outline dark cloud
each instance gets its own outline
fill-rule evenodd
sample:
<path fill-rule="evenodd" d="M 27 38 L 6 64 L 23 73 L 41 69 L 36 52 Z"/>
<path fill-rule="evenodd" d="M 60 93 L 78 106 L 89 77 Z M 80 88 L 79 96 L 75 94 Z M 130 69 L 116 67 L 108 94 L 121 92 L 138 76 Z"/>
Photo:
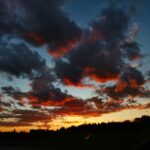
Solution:
<path fill-rule="evenodd" d="M 54 56 L 61 55 L 62 55 L 68 51 L 70 47 L 71 47 L 79 40 L 81 33 L 81 31 L 79 27 L 73 21 L 69 19 L 67 15 L 64 13 L 62 8 L 64 3 L 64 0 L 45 0 L 44 2 L 41 0 L 33 0 L 29 2 L 30 1 L 22 0 L 14 0 L 10 1 L 6 0 L 2 0 L 0 3 L 1 19 L 0 18 L 1 33 L 12 33 L 23 37 L 29 42 L 35 45 L 39 45 L 48 44 L 49 46 L 50 53 L 56 55 Z"/>
<path fill-rule="evenodd" d="M 3 94 L 1 92 L 0 97 L 0 112 L 3 112 L 5 109 L 6 106 L 8 108 L 12 105 L 8 102 L 6 102 L 2 100 L 3 98 Z"/>
<path fill-rule="evenodd" d="M 126 104 L 125 105 L 123 100 L 107 99 L 109 100 L 105 101 L 102 99 L 97 97 L 95 97 L 85 100 L 74 98 L 61 101 L 46 101 L 47 103 L 46 102 L 47 105 L 41 103 L 40 106 L 60 106 L 54 109 L 49 109 L 40 107 L 36 108 L 36 104 L 35 107 L 33 104 L 32 110 L 23 109 L 23 110 L 20 109 L 14 110 L 10 113 L 12 114 L 0 115 L 0 118 L 6 120 L 4 119 L 12 118 L 16 119 L 16 122 L 9 122 L 9 123 L 4 121 L 0 122 L 0 126 L 8 126 L 12 123 L 12 126 L 32 126 L 33 123 L 40 121 L 46 124 L 50 121 L 57 118 L 59 115 L 59 117 L 70 116 L 81 116 L 86 118 L 89 117 L 94 117 L 113 112 L 116 112 L 128 109 L 138 108 L 139 109 L 147 109 L 149 108 L 149 104 L 143 105 L 135 105 L 130 103 L 130 105 Z"/>
<path fill-rule="evenodd" d="M 9 107 L 7 108 L 11 107 L 11 104 L 8 102 L 0 101 L 0 105 L 3 107 Z"/>
<path fill-rule="evenodd" d="M 1 94 L 0 96 L 0 112 L 3 111 L 2 105 L 1 102 L 2 104 L 1 99 Z"/>
<path fill-rule="evenodd" d="M 122 46 L 122 48 L 126 50 L 126 53 L 130 61 L 131 60 L 138 60 L 142 57 L 142 53 L 141 55 L 139 44 L 136 42 L 125 42 Z"/>
<path fill-rule="evenodd" d="M 29 99 L 29 103 L 37 107 L 42 104 L 44 105 L 48 105 L 47 102 L 63 101 L 64 100 L 73 97 L 65 93 L 61 92 L 60 88 L 55 88 L 53 84 L 51 84 L 55 81 L 55 77 L 53 74 L 53 70 L 48 68 L 45 63 L 45 60 L 44 60 L 40 57 L 38 53 L 34 52 L 33 52 L 24 45 L 11 45 L 11 47 L 3 47 L 5 48 L 0 51 L 1 52 L 3 57 L 0 57 L 0 62 L 2 62 L 0 66 L 1 71 L 16 76 L 16 77 L 23 76 L 27 77 L 30 81 L 29 85 L 31 88 L 31 90 L 27 92 L 23 92 L 18 88 L 13 87 L 15 86 L 6 86 L 1 88 L 3 92 L 3 94 L 6 94 L 11 97 L 17 100 L 22 101 L 24 97 L 25 98 Z"/>
<path fill-rule="evenodd" d="M 102 90 L 104 95 L 105 92 L 107 95 L 108 96 L 111 98 L 118 100 L 126 98 L 130 98 L 127 96 L 131 96 L 132 98 L 137 97 L 148 97 L 146 96 L 148 93 L 146 95 L 145 89 L 144 91 L 142 87 L 131 87 L 130 85 L 128 86 L 125 85 L 126 86 L 124 87 L 120 87 L 120 90 L 118 86 L 119 85 L 117 85 L 113 86 L 107 87 L 101 90 L 98 90 L 98 93 L 101 93 Z M 121 84 L 125 84 L 125 83 L 121 83 Z M 121 85 L 123 86 L 124 86 L 124 85 Z"/>
<path fill-rule="evenodd" d="M 129 96 L 133 98 L 136 97 L 148 97 L 146 98 L 150 97 L 150 95 L 149 90 L 146 90 L 143 85 L 145 84 L 144 78 L 141 72 L 136 69 L 131 67 L 127 67 L 123 73 L 120 79 L 115 85 L 107 87 L 97 91 L 99 93 L 105 93 L 111 98 L 118 100 L 123 99 L 128 97 L 129 99 Z"/>
<path fill-rule="evenodd" d="M 149 81 L 150 81 L 150 71 L 149 69 L 146 73 L 146 75 Z"/>
<path fill-rule="evenodd" d="M 18 109 L 13 111 L 12 111 L 11 115 L 9 114 L 4 114 L 0 115 L 0 120 L 1 118 L 0 125 L 0 126 L 9 127 L 28 126 L 32 126 L 32 123 L 40 121 L 45 122 L 47 122 L 51 120 L 51 116 L 49 115 L 45 112 L 34 110 L 24 110 Z M 14 119 L 14 121 L 4 121 L 7 119 Z"/>
<path fill-rule="evenodd" d="M 3 37 L 4 34 L 11 34 L 16 37 L 20 37 L 25 39 L 27 43 L 31 43 L 36 46 L 49 45 L 49 52 L 56 57 L 64 55 L 60 59 L 56 58 L 55 61 L 55 66 L 53 69 L 49 69 L 46 64 L 39 54 L 33 51 L 28 47 L 22 44 L 6 43 L 0 43 L 0 72 L 17 77 L 27 77 L 30 81 L 31 90 L 24 92 L 14 86 L 6 86 L 1 88 L 2 95 L 6 95 L 14 99 L 19 106 L 25 106 L 27 102 L 31 106 L 31 110 L 10 108 L 11 115 L 0 116 L 3 120 L 11 118 L 17 121 L 13 123 L 4 121 L 0 122 L 0 126 L 29 126 L 38 121 L 46 123 L 59 116 L 74 115 L 86 117 L 97 116 L 108 113 L 115 112 L 127 109 L 138 108 L 149 108 L 149 104 L 139 106 L 132 98 L 140 96 L 141 97 L 150 97 L 149 91 L 144 88 L 145 80 L 141 71 L 136 68 L 131 67 L 130 63 L 135 60 L 141 58 L 140 48 L 138 43 L 134 41 L 134 35 L 136 32 L 130 38 L 131 32 L 128 35 L 131 18 L 131 11 L 124 10 L 120 7 L 116 7 L 116 0 L 111 3 L 108 8 L 103 10 L 101 14 L 96 20 L 92 22 L 88 30 L 82 32 L 82 38 L 81 35 L 81 29 L 72 21 L 67 17 L 62 8 L 64 0 L 45 0 L 44 2 L 41 0 L 34 0 L 30 1 L 24 0 L 0 0 L 0 33 Z M 85 100 L 74 97 L 70 95 L 66 92 L 62 92 L 61 89 L 54 86 L 53 82 L 58 79 L 64 84 L 69 86 L 84 87 L 89 87 L 89 85 L 84 84 L 83 80 L 87 77 L 100 83 L 104 83 L 104 87 L 97 90 L 98 97 L 89 98 Z M 3 111 L 3 107 L 12 107 L 7 103 L 0 101 L 0 111 Z M 129 96 L 128 104 L 126 104 L 124 99 L 128 98 Z M 113 85 L 107 83 L 114 80 Z M 50 105 L 53 109 L 46 107 Z"/>
<path fill-rule="evenodd" d="M 105 82 L 113 80 L 118 80 L 124 70 L 124 66 L 128 65 L 125 60 L 135 60 L 141 56 L 139 47 L 137 43 L 133 41 L 127 42 L 127 37 L 128 27 L 130 23 L 129 14 L 122 9 L 114 6 L 103 10 L 101 14 L 98 19 L 91 24 L 91 29 L 86 32 L 79 44 L 75 48 L 71 50 L 71 52 L 62 59 L 56 60 L 56 72 L 57 76 L 61 79 L 63 83 L 70 85 L 78 86 L 82 84 L 82 80 L 86 77 L 89 77 L 99 82 Z"/>
<path fill-rule="evenodd" d="M 98 43 L 84 43 L 82 44 L 71 52 L 68 58 L 69 62 L 70 63 L 61 61 L 63 60 L 58 60 L 56 63 L 56 72 L 59 78 L 60 77 L 63 81 L 65 83 L 67 83 L 67 81 L 76 85 L 77 83 L 81 82 L 82 79 L 87 76 L 103 82 L 108 80 L 115 79 L 117 78 L 120 71 L 118 65 L 121 65 L 121 59 L 117 56 L 117 52 L 113 52 L 113 50 L 111 54 L 109 52 L 109 47 L 103 47 L 103 45 L 102 44 L 97 42 Z M 114 57 L 111 57 L 111 55 L 113 53 L 114 55 Z M 111 61 L 114 63 L 109 63 L 109 61 Z"/>
<path fill-rule="evenodd" d="M 2 93 L 5 94 L 6 94 L 11 97 L 15 99 L 16 99 L 20 98 L 18 96 L 23 93 L 20 91 L 20 89 L 12 87 L 13 86 L 4 86 L 6 87 L 1 87 Z"/>
<path fill-rule="evenodd" d="M 0 122 L 0 126 L 10 127 L 11 126 L 15 127 L 20 126 L 32 126 L 34 122 L 39 122 L 39 121 L 45 124 L 49 123 L 51 120 L 57 118 L 58 116 L 62 116 L 61 117 L 70 115 L 71 116 L 93 117 L 106 113 L 107 113 L 119 111 L 127 108 L 124 106 L 122 104 L 117 101 L 109 101 L 106 103 L 105 103 L 100 99 L 98 97 L 94 97 L 85 101 L 80 99 L 74 99 L 66 101 L 61 105 L 63 106 L 53 109 L 49 110 L 47 109 L 43 109 L 39 108 L 38 110 L 36 109 L 29 110 L 25 109 L 17 109 L 12 111 L 11 114 L 1 114 L 0 116 L 1 120 Z M 10 119 L 15 119 L 16 121 L 11 122 L 7 122 L 6 120 L 12 118 Z M 56 102 L 55 102 L 56 104 L 58 103 Z"/>
<path fill-rule="evenodd" d="M 41 58 L 37 52 L 33 52 L 33 51 L 28 48 L 30 47 L 28 47 L 23 44 L 14 44 L 6 45 L 1 43 L 0 48 L 0 72 L 3 72 L 8 74 L 13 75 L 17 77 L 22 76 L 28 76 L 32 74 L 34 70 L 38 72 L 45 67 L 45 60 Z"/>
<path fill-rule="evenodd" d="M 50 122 L 51 117 L 50 119 L 50 115 L 49 115 L 45 112 L 33 110 L 25 110 L 17 109 L 19 110 L 15 110 L 14 109 L 13 114 L 18 116 L 19 122 L 26 123 L 30 123 L 40 121 L 45 121 L 49 120 Z"/>
<path fill-rule="evenodd" d="M 129 24 L 129 18 L 128 14 L 125 13 L 122 9 L 113 7 L 108 8 L 110 9 L 104 9 L 101 14 L 101 15 L 98 20 L 94 21 L 92 24 L 93 32 L 98 35 L 102 37 L 105 40 L 111 40 L 111 42 L 120 42 L 121 39 L 124 38 L 125 32 L 126 31 Z"/>
<path fill-rule="evenodd" d="M 88 99 L 84 100 L 76 98 L 73 97 L 61 92 L 60 90 L 56 89 L 57 88 L 50 90 L 49 88 L 48 94 L 45 94 L 44 96 L 49 96 L 44 99 L 43 100 L 43 95 L 39 95 L 33 91 L 27 92 L 29 93 L 24 93 L 16 91 L 10 87 L 4 87 L 3 90 L 4 93 L 9 93 L 8 95 L 13 97 L 13 98 L 17 99 L 21 102 L 22 102 L 22 98 L 28 98 L 29 100 L 29 102 L 32 106 L 33 111 L 38 109 L 38 111 L 43 109 L 42 108 L 41 106 L 55 106 L 59 107 L 51 110 L 47 110 L 50 118 L 50 115 L 53 119 L 58 116 L 75 115 L 77 115 L 85 117 L 98 116 L 102 114 L 112 112 L 119 111 L 127 108 L 125 107 L 128 107 L 123 105 L 123 101 L 108 100 L 107 102 L 103 101 L 101 98 L 95 97 Z M 29 116 L 33 113 L 27 113 L 27 115 L 26 116 L 26 111 L 19 111 L 20 113 L 24 112 L 23 115 L 20 115 L 21 120 L 27 120 L 26 117 L 34 121 L 35 121 L 34 117 L 38 119 L 38 115 L 37 117 L 33 115 L 33 119 L 32 117 L 30 118 Z"/>
<path fill-rule="evenodd" d="M 9 122 L 5 121 L 7 122 L 3 121 L 1 123 L 0 121 L 0 126 L 3 127 L 18 127 L 27 126 L 31 126 L 32 124 L 31 123 L 27 123 L 13 122 Z"/>
<path fill-rule="evenodd" d="M 124 102 L 123 100 L 119 100 L 109 99 L 107 101 L 103 101 L 103 100 L 97 97 L 95 97 L 85 100 L 78 99 L 67 102 L 61 107 L 53 110 L 54 115 L 66 116 L 70 115 L 71 116 L 81 116 L 86 118 L 90 117 L 94 117 L 109 113 L 116 112 L 128 109 L 139 108 L 139 109 L 146 108 L 147 105 L 129 105 L 122 103 Z"/>
<path fill-rule="evenodd" d="M 42 77 L 37 77 L 33 79 L 30 85 L 31 86 L 31 90 L 27 92 L 23 92 L 18 89 L 11 86 L 3 87 L 2 88 L 3 94 L 6 94 L 11 97 L 21 102 L 22 105 L 24 103 L 23 100 L 25 98 L 29 99 L 28 100 L 28 103 L 32 105 L 35 108 L 42 106 L 59 106 L 63 105 L 66 101 L 69 101 L 73 99 L 74 98 L 70 95 L 66 93 L 63 93 L 59 88 L 55 88 L 51 83 L 51 81 L 48 77 L 46 80 L 46 76 L 40 76 Z"/>
<path fill-rule="evenodd" d="M 127 67 L 127 69 L 126 67 L 121 77 L 123 81 L 127 82 L 128 84 L 129 85 L 134 86 L 138 86 L 143 85 L 145 81 L 144 82 L 144 77 L 141 71 L 140 71 L 135 68 L 131 67 Z"/>
<path fill-rule="evenodd" d="M 62 93 L 60 89 L 54 87 L 51 82 L 51 76 L 48 74 L 44 74 L 44 72 L 41 76 L 37 77 L 35 77 L 32 79 L 32 83 L 30 85 L 32 89 L 29 94 L 30 95 L 34 96 L 32 97 L 37 97 L 38 99 L 42 101 L 53 100 L 59 101 L 60 99 L 60 101 L 66 98 L 67 96 L 68 95 L 64 93 L 64 94 Z"/>

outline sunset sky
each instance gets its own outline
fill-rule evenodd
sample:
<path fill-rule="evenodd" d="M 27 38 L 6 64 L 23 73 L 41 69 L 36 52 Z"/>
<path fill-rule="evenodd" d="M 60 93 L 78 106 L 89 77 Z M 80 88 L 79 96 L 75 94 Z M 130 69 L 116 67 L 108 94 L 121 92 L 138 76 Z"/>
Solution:
<path fill-rule="evenodd" d="M 15 129 L 18 131 L 28 131 L 31 129 L 50 129 L 55 130 L 62 127 L 66 127 L 88 123 L 97 123 L 115 121 L 131 120 L 142 115 L 150 115 L 150 41 L 150 29 L 149 31 L 150 24 L 149 13 L 150 1 L 146 0 L 51 0 L 0 0 L 0 131 L 11 131 Z"/>

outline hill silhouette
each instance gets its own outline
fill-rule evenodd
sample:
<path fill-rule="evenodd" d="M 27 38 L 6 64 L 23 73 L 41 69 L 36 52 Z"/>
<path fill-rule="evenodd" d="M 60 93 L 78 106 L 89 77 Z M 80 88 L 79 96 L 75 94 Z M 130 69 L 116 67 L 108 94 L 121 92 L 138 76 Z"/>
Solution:
<path fill-rule="evenodd" d="M 77 127 L 73 126 L 67 129 L 63 128 L 57 131 L 41 130 L 32 130 L 28 133 L 22 132 L 18 133 L 14 132 L 10 132 L 0 133 L 0 150 L 9 150 L 7 149 L 15 150 L 29 150 L 33 149 L 40 150 L 92 150 L 150 150 L 150 116 L 144 116 L 140 118 L 136 118 L 134 121 L 114 122 L 108 123 L 94 124 L 82 125 Z"/>

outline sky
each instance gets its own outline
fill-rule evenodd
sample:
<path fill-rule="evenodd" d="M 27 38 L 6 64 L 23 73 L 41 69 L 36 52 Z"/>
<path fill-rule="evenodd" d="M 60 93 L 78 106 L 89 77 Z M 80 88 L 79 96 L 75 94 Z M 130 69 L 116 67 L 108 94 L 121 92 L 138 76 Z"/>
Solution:
<path fill-rule="evenodd" d="M 150 24 L 149 15 L 149 8 L 150 2 L 147 0 L 89 0 L 36 0 L 29 1 L 23 0 L 1 0 L 0 3 L 0 131 L 28 131 L 31 129 L 47 129 L 56 130 L 62 127 L 76 126 L 82 124 L 130 120 L 143 115 L 150 115 L 150 69 L 149 65 L 150 57 L 149 28 Z"/>

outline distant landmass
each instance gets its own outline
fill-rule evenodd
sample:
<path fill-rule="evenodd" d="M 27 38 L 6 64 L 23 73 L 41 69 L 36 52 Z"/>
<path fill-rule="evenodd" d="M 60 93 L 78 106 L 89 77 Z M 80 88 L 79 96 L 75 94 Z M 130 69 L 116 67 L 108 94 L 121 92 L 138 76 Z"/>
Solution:
<path fill-rule="evenodd" d="M 140 118 L 136 118 L 134 121 L 114 122 L 108 123 L 94 124 L 82 125 L 77 127 L 73 126 L 67 129 L 63 128 L 57 131 L 43 130 L 32 130 L 28 133 L 22 132 L 18 133 L 14 131 L 15 132 L 0 132 L 0 150 L 150 150 L 150 116 L 144 116 Z"/>

